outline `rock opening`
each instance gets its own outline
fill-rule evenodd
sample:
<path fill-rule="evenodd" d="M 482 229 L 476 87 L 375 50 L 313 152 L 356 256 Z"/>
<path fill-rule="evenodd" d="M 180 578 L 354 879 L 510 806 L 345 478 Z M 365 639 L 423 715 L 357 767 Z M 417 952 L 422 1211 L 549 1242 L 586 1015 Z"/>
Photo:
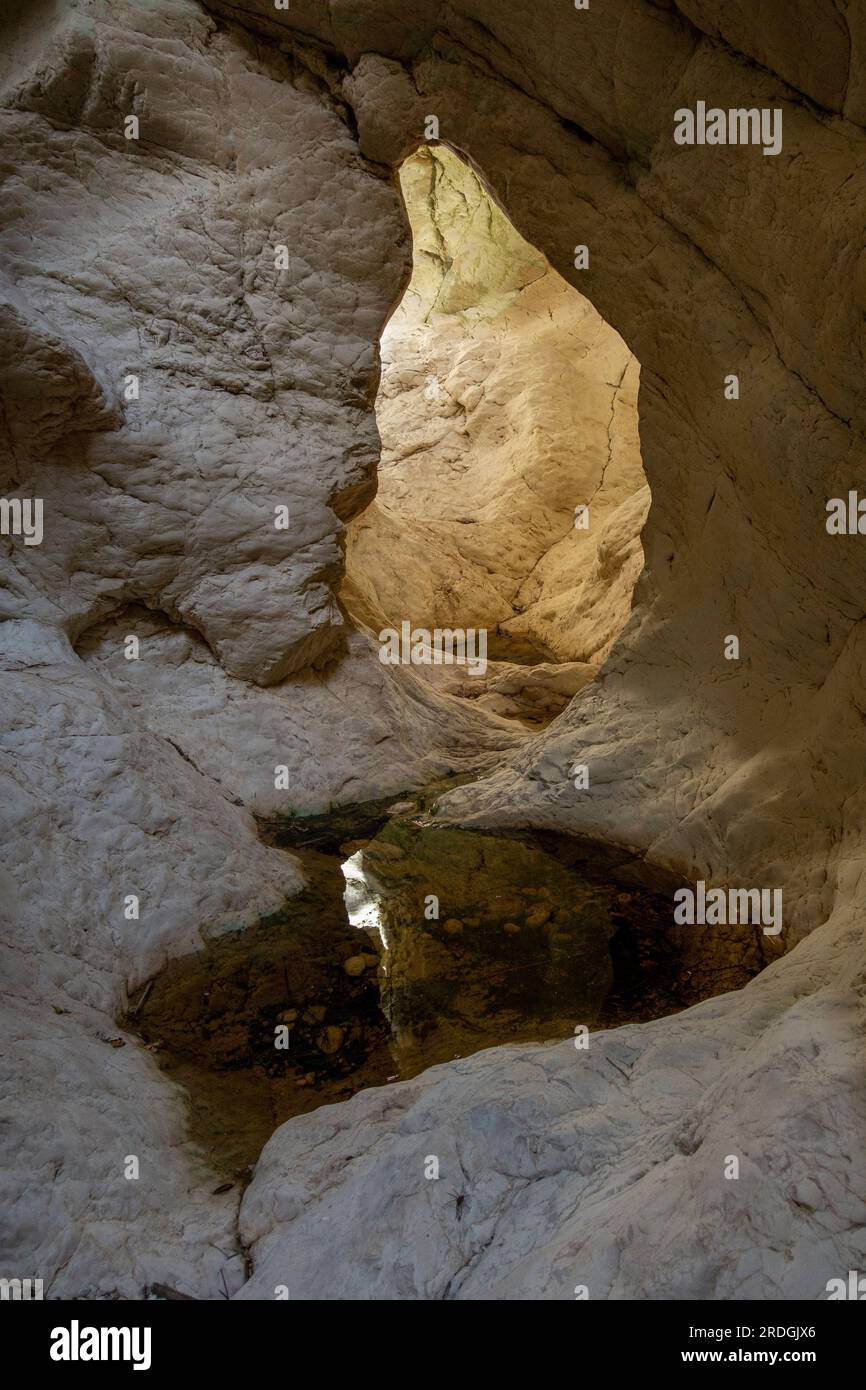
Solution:
<path fill-rule="evenodd" d="M 618 334 L 512 225 L 466 162 L 445 146 L 424 146 L 404 162 L 398 175 L 414 241 L 411 279 L 381 339 L 382 373 L 376 408 L 382 447 L 376 499 L 348 526 L 343 598 L 352 613 L 376 634 L 384 631 L 484 630 L 488 665 L 483 672 L 419 662 L 419 672 L 450 693 L 477 700 L 482 709 L 532 725 L 547 723 L 593 677 L 627 619 L 643 557 L 640 535 L 650 500 L 640 456 L 637 401 L 639 364 Z"/>

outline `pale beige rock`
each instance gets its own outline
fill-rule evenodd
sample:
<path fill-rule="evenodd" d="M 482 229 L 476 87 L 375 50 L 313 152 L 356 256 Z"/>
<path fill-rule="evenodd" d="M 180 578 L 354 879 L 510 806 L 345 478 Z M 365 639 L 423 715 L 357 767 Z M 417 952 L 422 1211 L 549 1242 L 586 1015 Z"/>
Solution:
<path fill-rule="evenodd" d="M 266 0 L 211 5 L 221 27 L 194 1 L 8 4 L 2 18 L 4 416 L 2 486 L 46 499 L 46 540 L 39 548 L 4 539 L 4 954 L 11 997 L 4 1018 L 6 1264 L 46 1279 L 48 1296 L 140 1296 L 154 1278 L 211 1299 L 243 1283 L 239 1233 L 254 1270 L 240 1297 L 270 1297 L 285 1274 L 320 1298 L 567 1297 L 583 1281 L 596 1297 L 821 1299 L 828 1279 L 863 1267 L 863 831 L 864 545 L 825 533 L 825 504 L 866 477 L 863 7 L 762 5 L 614 0 L 590 8 L 492 0 L 353 5 L 297 0 L 283 13 Z M 442 813 L 476 824 L 534 823 L 599 835 L 713 882 L 783 886 L 787 954 L 749 987 L 671 1019 L 598 1037 L 584 1058 L 571 1045 L 496 1050 L 283 1125 L 265 1151 L 235 1230 L 232 1196 L 215 1197 L 183 1138 L 181 1098 L 139 1047 L 111 1048 L 115 1013 L 160 957 L 193 950 L 201 931 L 241 928 L 301 884 L 291 860 L 261 846 L 242 800 L 263 787 L 262 761 L 293 722 L 306 803 L 382 781 L 376 755 L 349 777 L 326 716 L 344 697 L 343 675 L 320 700 L 295 697 L 316 658 L 340 653 L 340 528 L 369 502 L 375 457 L 376 339 L 408 273 L 408 234 L 388 170 L 418 145 L 431 111 L 522 235 L 587 298 L 640 362 L 640 446 L 651 495 L 635 609 L 597 678 L 543 735 L 522 742 L 484 782 L 448 797 Z M 423 707 L 443 758 L 449 718 L 436 688 L 401 670 L 386 688 L 362 637 L 348 644 L 368 708 L 343 714 L 360 750 L 373 722 L 419 779 L 427 761 L 402 714 Z M 143 601 L 200 634 L 211 655 L 176 662 L 168 637 L 135 698 L 97 642 L 83 662 L 69 645 Z M 673 111 L 700 101 L 783 110 L 784 152 L 673 145 Z M 622 516 L 583 583 L 589 606 L 601 605 L 605 565 L 638 566 Z M 515 730 L 460 704 L 463 752 L 484 728 L 501 751 Z M 424 1183 L 418 1158 L 433 1151 L 468 1189 L 458 1226 L 451 1182 Z M 257 709 L 269 727 L 245 768 L 241 731 L 257 729 Z M 134 925 L 117 906 L 140 889 L 146 910 Z M 744 1157 L 739 1186 L 719 1178 L 729 1152 Z M 273 272 L 273 239 L 289 246 L 290 271 Z M 121 134 L 130 108 L 143 122 L 137 147 Z M 591 271 L 572 271 L 575 244 L 591 246 Z M 123 400 L 124 376 L 140 371 L 141 400 Z M 577 792 L 569 769 L 587 761 L 591 788 Z M 141 1156 L 143 1181 L 122 1178 L 126 1155 Z M 275 504 L 290 505 L 289 532 L 270 526 Z M 221 743 L 208 703 L 231 709 Z M 740 662 L 722 656 L 730 632 L 740 636 Z M 737 372 L 741 399 L 725 400 L 723 380 Z M 197 737 L 207 771 L 186 761 Z"/>
<path fill-rule="evenodd" d="M 4 1264 L 44 1277 L 47 1296 L 139 1296 L 154 1281 L 220 1298 L 244 1276 L 233 1223 L 236 1195 L 212 1197 L 213 1178 L 184 1140 L 184 1100 L 140 1047 L 110 1048 L 117 1015 L 167 957 L 198 949 L 204 933 L 243 929 L 303 886 L 292 857 L 262 846 L 250 811 L 321 810 L 340 796 L 382 795 L 453 768 L 450 709 L 467 763 L 516 741 L 513 730 L 409 680 L 407 699 L 361 637 L 352 637 L 336 678 L 304 672 L 287 697 L 284 674 L 344 648 L 347 629 L 331 589 L 341 570 L 340 523 L 370 497 L 378 440 L 369 400 L 376 385 L 378 332 L 401 282 L 408 246 L 396 193 L 364 159 L 338 111 L 276 54 L 256 53 L 242 31 L 221 29 L 191 0 L 148 6 L 83 2 L 75 7 L 10 5 L 3 13 L 0 129 L 6 214 L 0 235 L 2 382 L 0 487 L 44 499 L 45 535 L 40 547 L 3 537 L 2 627 L 4 905 L 3 948 L 10 999 L 3 1015 L 3 1085 L 16 1121 L 4 1135 Z M 141 140 L 125 141 L 122 123 L 131 111 L 141 118 Z M 275 271 L 272 248 L 283 241 L 291 251 L 289 271 Z M 283 694 L 256 713 L 260 685 L 276 683 Z M 291 788 L 277 796 L 273 767 L 291 766 Z M 143 639 L 139 662 L 123 658 L 129 632 Z M 274 530 L 275 505 L 289 506 L 289 530 Z M 135 602 L 160 610 L 137 629 Z M 139 400 L 123 398 L 129 374 L 139 376 Z M 140 1180 L 123 1176 L 128 1154 L 140 1160 Z M 124 916 L 130 894 L 139 899 L 139 917 Z M 350 227 L 355 216 L 369 229 L 359 240 Z M 323 729 L 323 757 L 310 754 Z"/>
<path fill-rule="evenodd" d="M 586 662 L 521 664 L 505 662 L 488 662 L 484 672 L 471 673 L 459 665 L 434 665 L 418 668 L 418 673 L 438 690 L 474 702 L 477 707 L 531 729 L 545 725 L 566 708 L 574 696 L 595 678 L 598 667 Z"/>
<path fill-rule="evenodd" d="M 423 628 L 486 628 L 489 655 L 505 659 L 521 649 L 527 660 L 600 662 L 627 618 L 642 558 L 639 537 L 649 500 L 641 464 L 637 415 L 638 365 L 620 338 L 515 230 L 487 195 L 476 175 L 449 149 L 422 149 L 401 167 L 401 185 L 413 231 L 413 276 L 382 338 L 383 375 L 376 406 L 382 445 L 376 500 L 350 524 L 346 539 L 347 573 L 342 592 L 349 607 L 375 631 L 407 621 Z M 486 703 L 498 713 L 510 713 L 506 703 Z"/>
<path fill-rule="evenodd" d="M 340 659 L 261 691 L 224 671 L 200 637 L 140 608 L 129 608 L 122 616 L 90 629 L 78 646 L 87 665 L 102 676 L 149 728 L 165 737 L 222 789 L 261 816 L 319 813 L 336 803 L 377 799 L 410 787 L 434 781 L 451 771 L 491 766 L 501 752 L 525 741 L 519 726 L 435 689 L 415 671 L 382 665 L 371 639 L 358 631 L 349 635 Z M 126 660 L 123 640 L 128 633 L 139 636 L 140 660 Z M 278 788 L 275 775 L 277 768 L 286 769 Z"/>
<path fill-rule="evenodd" d="M 544 1235 L 538 1259 L 499 1280 L 502 1250 L 526 1251 L 541 1214 L 528 1203 L 526 1224 L 514 1212 L 506 1133 L 472 1167 L 476 1184 L 495 1171 L 476 1226 L 451 1264 L 422 1239 L 402 1296 L 559 1296 L 585 1273 L 601 1297 L 823 1297 L 826 1278 L 863 1263 L 858 1242 L 842 1235 L 860 1221 L 857 1187 L 838 1158 L 863 1131 L 862 1109 L 847 1081 L 864 950 L 855 923 L 862 886 L 861 765 L 865 552 L 856 539 L 827 536 L 824 504 L 866 477 L 863 308 L 864 133 L 853 121 L 826 120 L 775 74 L 832 106 L 846 99 L 845 39 L 836 6 L 809 7 L 770 25 L 746 5 L 614 3 L 579 14 L 571 8 L 464 2 L 437 20 L 448 37 L 432 38 L 432 6 L 420 0 L 360 21 L 306 2 L 285 23 L 322 36 L 343 59 L 364 150 L 395 164 L 421 137 L 426 113 L 436 111 L 444 140 L 467 153 L 517 227 L 567 279 L 576 241 L 597 252 L 580 286 L 641 362 L 640 445 L 653 502 L 642 537 L 646 560 L 635 611 L 597 681 L 504 771 L 445 800 L 442 814 L 479 824 L 542 824 L 599 834 L 716 883 L 783 885 L 787 945 L 801 944 L 749 990 L 635 1036 L 636 1063 L 659 1107 L 648 1120 L 643 1088 L 633 1096 L 651 1175 L 625 1200 L 617 1174 L 617 1121 L 602 1118 L 619 1081 L 572 1082 L 587 1101 L 587 1123 L 607 1135 L 599 1147 L 569 1125 L 549 1166 L 527 1167 L 528 1192 L 560 1190 L 575 1219 L 557 1256 Z M 322 1269 L 303 1217 L 277 1237 L 267 1219 L 271 1191 L 287 1192 L 287 1169 L 311 1175 L 326 1155 L 315 1123 L 280 1135 L 249 1209 L 263 1271 L 269 1248 Z M 799 1211 L 759 1163 L 741 1236 L 726 1239 L 716 1156 L 730 1147 L 776 1156 L 807 1173 L 832 1169 L 820 1214 Z M 465 1093 L 475 1115 L 480 1088 L 507 1130 L 518 1066 L 529 1065 L 525 1095 L 539 1105 L 545 1085 L 527 1056 L 496 1053 L 446 1072 L 434 1097 L 429 1079 L 400 1090 L 407 1108 L 424 1089 L 423 1114 L 444 1114 Z M 767 159 L 755 148 L 676 147 L 672 113 L 697 102 L 783 110 L 783 154 Z M 405 1239 L 420 1219 L 412 1185 L 376 1118 L 377 1098 L 357 1099 L 349 1123 L 364 1129 L 366 1151 L 396 1174 L 386 1197 L 406 1211 Z M 698 1144 L 673 1142 L 684 1095 L 649 1039 L 670 1037 L 674 1071 L 700 1083 Z M 362 1164 L 328 1207 L 333 1220 L 362 1197 Z M 422 1145 L 465 1148 L 466 1115 L 445 1137 L 426 1124 Z M 568 774 L 577 761 L 589 762 L 592 788 L 579 793 Z M 740 636 L 740 663 L 724 660 L 724 637 Z M 575 1152 L 580 1179 L 563 1177 L 561 1152 Z M 802 1047 L 818 1069 L 803 1095 Z M 725 400 L 724 377 L 739 374 L 740 400 Z M 804 1116 L 818 1106 L 821 1122 L 804 1139 Z M 496 1255 L 477 1257 L 493 1223 Z M 551 1116 L 529 1123 L 544 1144 Z M 850 35 L 862 45 L 862 21 L 854 8 Z M 573 1077 L 564 1048 L 556 1074 Z M 863 100 L 855 74 L 851 114 Z"/>
<path fill-rule="evenodd" d="M 119 1036 L 115 1018 L 167 958 L 200 948 L 204 936 L 237 929 L 276 909 L 304 883 L 291 858 L 261 844 L 250 812 L 228 801 L 217 783 L 198 772 L 77 658 L 63 635 L 24 619 L 0 624 L 0 684 L 4 715 L 0 770 L 4 864 L 0 886 L 4 993 L 1 1017 L 3 1086 L 11 1122 L 3 1128 L 3 1268 L 34 1270 L 52 1296 L 141 1297 L 146 1284 L 158 1281 L 215 1298 L 239 1286 L 244 1270 L 233 1227 L 236 1196 L 213 1197 L 213 1173 L 182 1140 L 186 1121 L 182 1094 L 159 1073 L 154 1059 L 124 1033 L 128 1046 L 115 1051 L 103 1039 Z M 139 1177 L 126 1177 L 129 1156 L 139 1160 Z"/>
<path fill-rule="evenodd" d="M 256 55 L 238 33 L 229 39 L 192 0 L 149 7 L 84 0 L 70 13 L 54 10 L 37 46 L 38 23 L 20 6 L 6 18 L 9 43 L 22 59 L 3 83 L 0 140 L 5 164 L 18 156 L 0 251 L 11 292 L 3 308 L 14 369 L 5 379 L 3 402 L 13 453 L 2 474 L 45 499 L 45 540 L 41 547 L 15 548 L 2 613 L 57 622 L 72 637 L 122 603 L 139 600 L 200 631 L 228 671 L 270 685 L 336 646 L 345 626 L 331 589 L 340 572 L 339 522 L 370 496 L 379 441 L 366 402 L 377 381 L 377 336 L 402 279 L 407 242 L 395 194 L 362 157 L 338 112 L 292 79 L 290 65 L 278 54 Z M 30 418 L 31 455 L 20 457 L 16 443 Z M 139 140 L 123 138 L 128 113 L 140 120 Z M 367 233 L 359 239 L 348 226 L 362 210 Z M 139 399 L 125 399 L 129 374 L 139 377 Z M 275 507 L 288 508 L 289 525 L 277 530 Z M 281 244 L 290 253 L 288 270 L 274 265 Z M 380 238 L 391 250 L 385 259 L 373 251 Z M 319 295 L 330 302 L 325 316 L 316 309 Z M 310 194 L 328 188 L 327 206 Z"/>

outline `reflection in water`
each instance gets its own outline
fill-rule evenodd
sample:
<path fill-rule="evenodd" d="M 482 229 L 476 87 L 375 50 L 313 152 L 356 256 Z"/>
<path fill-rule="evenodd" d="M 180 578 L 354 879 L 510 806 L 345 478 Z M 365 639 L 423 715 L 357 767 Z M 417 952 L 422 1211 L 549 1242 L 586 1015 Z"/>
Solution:
<path fill-rule="evenodd" d="M 431 1065 L 501 1043 L 551 1040 L 570 1036 L 579 1024 L 594 1028 L 657 1017 L 745 983 L 779 948 L 758 929 L 673 927 L 672 899 L 679 882 L 648 873 L 638 860 L 594 843 L 548 833 L 483 833 L 427 824 L 415 815 L 378 816 L 363 827 L 370 837 L 339 843 L 349 824 L 345 814 L 302 827 L 309 847 L 300 853 L 309 887 L 278 913 L 243 931 L 219 935 L 197 954 L 170 962 L 153 981 L 145 1000 L 125 1021 L 189 1093 L 191 1130 L 216 1170 L 241 1181 L 273 1129 L 284 1120 L 367 1087 L 414 1075 Z M 289 1046 L 275 1046 L 280 1029 Z"/>
<path fill-rule="evenodd" d="M 380 908 L 381 900 L 379 893 L 368 884 L 364 869 L 364 855 L 362 850 L 358 850 L 341 865 L 345 881 L 344 900 L 348 920 L 351 926 L 377 933 L 382 947 L 387 951 L 389 946 Z"/>
<path fill-rule="evenodd" d="M 712 994 L 740 986 L 765 963 L 763 936 L 752 927 L 714 930 L 675 927 L 672 918 L 673 893 L 680 881 L 657 874 L 648 883 L 646 870 L 628 856 L 594 844 L 555 834 L 487 834 L 397 819 L 343 864 L 349 921 L 375 935 L 381 953 L 378 989 L 391 1031 L 390 1046 L 401 1077 L 412 1076 L 430 1065 L 500 1043 L 563 1038 L 581 1024 L 594 1028 L 662 1016 Z"/>

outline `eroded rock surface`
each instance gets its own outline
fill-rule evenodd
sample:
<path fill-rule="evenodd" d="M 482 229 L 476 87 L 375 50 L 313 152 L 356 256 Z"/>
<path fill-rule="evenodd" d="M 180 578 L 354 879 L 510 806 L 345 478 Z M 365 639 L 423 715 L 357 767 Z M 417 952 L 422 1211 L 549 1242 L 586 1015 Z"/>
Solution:
<path fill-rule="evenodd" d="M 185 1140 L 184 1099 L 116 1021 L 166 959 L 200 948 L 203 933 L 251 927 L 304 886 L 292 856 L 261 845 L 252 812 L 322 811 L 333 799 L 388 793 L 516 743 L 514 729 L 410 680 L 397 688 L 363 638 L 348 629 L 332 591 L 342 567 L 340 525 L 372 495 L 378 440 L 373 413 L 379 330 L 400 287 L 408 245 L 396 191 L 363 157 L 325 78 L 222 26 L 188 0 L 150 6 L 14 4 L 4 13 L 2 293 L 2 482 L 5 495 L 41 498 L 45 533 L 40 546 L 4 534 L 2 589 L 4 940 L 9 998 L 3 1017 L 4 1078 L 14 1119 L 4 1138 L 3 1270 L 37 1269 L 49 1295 L 140 1296 L 155 1281 L 213 1298 L 234 1290 L 245 1273 L 233 1226 L 238 1191 L 212 1198 L 214 1178 Z M 127 115 L 139 117 L 139 140 L 124 138 Z M 279 244 L 290 249 L 289 270 L 274 266 Z M 288 507 L 288 529 L 274 527 L 276 507 Z M 128 1157 L 139 1161 L 140 1177 L 127 1177 Z"/>
<path fill-rule="evenodd" d="M 376 500 L 348 527 L 347 574 L 342 591 L 349 608 L 376 631 L 409 620 L 414 626 L 487 628 L 490 656 L 538 665 L 546 661 L 600 664 L 627 618 L 643 558 L 639 537 L 650 501 L 640 460 L 637 412 L 638 364 L 617 333 L 511 226 L 475 174 L 445 147 L 421 150 L 402 166 L 399 178 L 413 228 L 413 276 L 382 338 L 382 380 L 376 406 L 382 447 Z"/>
<path fill-rule="evenodd" d="M 788 959 L 771 967 L 747 988 L 669 1019 L 592 1035 L 586 1053 L 567 1042 L 540 1048 L 500 1047 L 434 1069 L 399 1086 L 371 1090 L 283 1126 L 265 1148 L 241 1209 L 241 1227 L 255 1270 L 239 1298 L 270 1298 L 276 1285 L 293 1280 L 299 1298 L 574 1299 L 579 1286 L 596 1299 L 820 1299 L 849 1257 L 861 1262 L 865 1250 L 862 1149 L 840 1141 L 840 1114 L 847 1132 L 860 1132 L 866 1117 L 858 1057 L 862 1012 L 862 946 L 858 927 L 837 921 L 817 931 Z M 727 1182 L 721 1175 L 731 1154 L 740 1157 L 739 1180 Z M 430 1155 L 439 1158 L 439 1181 L 424 1178 Z"/>
<path fill-rule="evenodd" d="M 331 591 L 342 566 L 337 523 L 371 494 L 379 441 L 368 404 L 377 382 L 376 337 L 405 271 L 406 239 L 394 192 L 361 155 L 324 82 L 236 32 L 230 38 L 195 4 L 140 6 L 88 3 L 22 8 L 8 20 L 10 51 L 23 50 L 3 84 L 4 163 L 10 170 L 2 249 L 5 272 L 16 288 L 6 304 L 16 368 L 4 384 L 3 410 L 11 436 L 3 483 L 24 486 L 46 502 L 44 544 L 13 551 L 4 613 L 57 623 L 74 636 L 123 602 L 141 601 L 200 631 L 227 670 L 259 684 L 272 684 L 334 646 L 345 626 Z M 31 454 L 21 457 L 15 447 L 27 419 Z M 127 118 L 138 120 L 138 139 L 126 138 Z M 275 525 L 278 506 L 288 508 L 288 526 Z"/>
<path fill-rule="evenodd" d="M 479 714 L 473 706 L 435 691 L 412 671 L 396 671 L 378 661 L 378 649 L 364 632 L 352 632 L 339 660 L 299 675 L 264 692 L 225 673 L 199 636 L 144 611 L 127 610 L 122 620 L 114 619 L 90 629 L 78 648 L 87 665 L 110 682 L 129 708 L 150 728 L 180 748 L 193 765 L 259 816 L 318 813 L 333 803 L 360 802 L 389 795 L 455 771 L 472 771 L 499 761 L 496 755 L 523 742 L 510 720 L 510 705 L 502 709 L 508 724 L 492 709 Z M 141 658 L 130 662 L 124 656 L 124 634 L 131 629 L 139 635 Z"/>
<path fill-rule="evenodd" d="M 379 781 L 382 764 L 339 765 L 329 711 L 358 687 L 340 674 L 317 701 L 309 694 L 324 661 L 357 663 L 369 714 L 343 720 L 358 753 L 376 720 L 391 749 L 411 749 L 411 710 L 426 701 L 443 750 L 452 723 L 491 752 L 514 747 L 496 772 L 444 800 L 441 815 L 474 824 L 533 823 L 596 834 L 711 882 L 783 887 L 787 955 L 746 988 L 671 1019 L 594 1037 L 591 1048 L 497 1049 L 287 1124 L 269 1142 L 240 1214 L 253 1271 L 240 1296 L 271 1296 L 277 1283 L 324 1297 L 568 1297 L 584 1282 L 593 1297 L 822 1298 L 827 1279 L 863 1266 L 862 1078 L 863 728 L 865 551 L 861 537 L 827 535 L 824 505 L 866 477 L 863 20 L 857 7 L 794 4 L 781 21 L 765 6 L 614 0 L 581 13 L 562 3 L 411 0 L 395 5 L 219 3 L 40 2 L 3 11 L 3 492 L 45 499 L 44 544 L 3 537 L 4 946 L 11 996 L 3 1028 L 11 1102 L 3 1266 L 44 1277 L 49 1295 L 141 1294 L 156 1279 L 208 1298 L 239 1291 L 245 1276 L 233 1222 L 238 1193 L 215 1195 L 183 1135 L 182 1098 L 112 1021 L 160 958 L 194 951 L 202 928 L 241 929 L 302 885 L 291 859 L 261 844 L 244 801 L 265 785 L 269 769 L 244 770 L 237 740 L 255 728 L 255 759 L 269 759 L 297 709 L 296 748 L 319 768 L 303 789 L 309 805 Z M 418 145 L 431 112 L 524 237 L 617 331 L 640 363 L 640 444 L 651 496 L 635 610 L 597 678 L 542 735 L 527 741 L 489 715 L 371 671 L 334 598 L 342 573 L 341 530 L 372 498 L 377 337 L 408 276 L 409 238 L 392 172 Z M 700 101 L 783 111 L 784 151 L 674 145 L 672 112 Z M 140 602 L 202 638 L 159 636 L 147 675 L 119 677 L 102 630 Z M 721 1176 L 729 1153 L 742 1159 L 739 1184 Z M 439 1183 L 422 1176 L 429 1153 L 442 1160 Z M 572 268 L 578 243 L 590 246 L 590 270 Z M 142 895 L 139 920 L 123 916 L 128 894 Z M 590 766 L 590 788 L 574 787 L 574 764 Z M 139 141 L 124 138 L 126 116 L 140 117 Z M 413 748 L 406 758 L 420 778 L 429 762 Z M 123 1177 L 128 1155 L 141 1158 L 141 1178 Z M 730 633 L 740 637 L 739 661 L 723 656 Z M 274 244 L 287 246 L 289 270 L 275 268 Z M 740 378 L 738 401 L 723 394 L 728 373 Z"/>

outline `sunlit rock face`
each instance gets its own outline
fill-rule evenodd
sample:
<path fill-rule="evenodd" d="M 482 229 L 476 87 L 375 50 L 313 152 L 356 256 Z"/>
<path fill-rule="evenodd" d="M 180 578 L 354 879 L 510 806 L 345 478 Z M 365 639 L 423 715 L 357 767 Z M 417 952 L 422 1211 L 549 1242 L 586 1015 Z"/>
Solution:
<path fill-rule="evenodd" d="M 408 0 L 398 6 L 267 0 L 43 3 L 4 7 L 2 292 L 4 489 L 45 499 L 44 544 L 3 537 L 4 954 L 14 997 L 4 1017 L 5 1171 L 16 1218 L 3 1246 L 5 1265 L 44 1276 L 50 1295 L 140 1295 L 156 1279 L 201 1296 L 271 1297 L 287 1271 L 319 1297 L 568 1297 L 579 1282 L 604 1297 L 823 1298 L 827 1280 L 863 1266 L 863 824 L 864 550 L 861 537 L 828 535 L 824 507 L 866 477 L 864 30 L 829 3 L 787 6 L 782 24 L 765 7 L 617 0 L 580 12 L 564 3 Z M 420 738 L 445 762 L 455 718 L 501 765 L 441 803 L 442 818 L 588 831 L 712 882 L 784 888 L 786 954 L 746 988 L 656 1023 L 593 1035 L 591 1047 L 499 1048 L 281 1127 L 267 1146 L 237 1217 L 237 1193 L 219 1195 L 184 1137 L 182 1099 L 114 1019 L 161 959 L 192 953 L 203 930 L 244 930 L 301 888 L 293 859 L 260 843 L 250 807 L 274 809 L 278 765 L 308 811 L 387 775 L 362 726 L 419 781 L 430 767 L 412 732 L 418 702 L 430 713 Z M 373 498 L 378 336 L 409 279 L 410 237 L 395 179 L 433 115 L 523 238 L 617 331 L 640 364 L 640 450 L 652 497 L 633 612 L 597 677 L 544 734 L 530 738 L 400 670 L 388 681 L 339 608 L 342 530 Z M 526 519 L 511 539 L 537 566 L 554 619 L 523 570 L 489 598 L 523 605 L 503 626 L 554 648 L 571 626 L 554 569 L 555 537 Z M 672 113 L 702 100 L 783 111 L 784 150 L 675 146 Z M 128 616 L 139 603 L 158 611 L 135 676 L 120 666 Z M 424 1182 L 426 1153 L 439 1154 L 447 1181 Z M 514 315 L 543 283 L 512 284 Z M 738 1184 L 721 1176 L 729 1153 L 741 1158 Z M 590 270 L 574 270 L 575 245 L 589 245 Z M 567 509 L 584 499 L 556 493 L 563 536 Z M 127 1155 L 141 1158 L 141 1179 L 124 1180 Z M 138 143 L 123 135 L 131 111 L 142 120 Z M 604 649 L 603 623 L 578 659 Z"/>
<path fill-rule="evenodd" d="M 422 148 L 402 165 L 399 178 L 413 232 L 413 276 L 383 335 L 377 417 L 382 443 L 376 500 L 348 527 L 347 574 L 342 593 L 351 610 L 377 630 L 408 620 L 427 628 L 480 626 L 488 629 L 488 652 L 501 660 L 600 663 L 628 616 L 635 581 L 644 562 L 639 537 L 649 503 L 639 452 L 637 409 L 639 366 L 617 333 L 515 230 L 471 170 L 450 149 Z"/>

